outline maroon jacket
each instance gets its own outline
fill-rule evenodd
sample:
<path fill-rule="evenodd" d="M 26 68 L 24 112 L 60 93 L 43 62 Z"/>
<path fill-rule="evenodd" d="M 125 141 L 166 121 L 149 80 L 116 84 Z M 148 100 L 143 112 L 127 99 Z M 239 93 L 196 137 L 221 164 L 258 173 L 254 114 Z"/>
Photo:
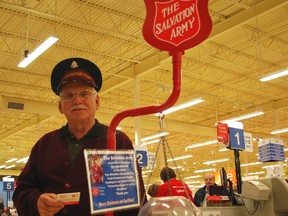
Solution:
<path fill-rule="evenodd" d="M 88 185 L 84 157 L 83 148 L 76 157 L 73 162 L 70 162 L 68 149 L 68 145 L 66 139 L 68 132 L 67 125 L 59 129 L 51 132 L 43 136 L 35 145 L 32 149 L 29 159 L 26 165 L 17 180 L 17 186 L 13 195 L 13 200 L 19 214 L 19 216 L 35 216 L 39 215 L 37 207 L 37 200 L 42 193 L 57 193 L 81 192 L 80 201 L 78 205 L 69 205 L 56 214 L 58 216 L 63 215 L 76 216 L 86 216 L 91 215 L 90 210 Z M 108 127 L 99 123 L 96 119 L 96 123 L 87 135 L 88 139 L 82 147 L 86 149 L 106 149 L 107 143 L 107 135 Z M 131 140 L 122 131 L 117 131 L 116 136 L 116 149 L 133 149 Z M 116 212 L 115 211 L 114 216 L 133 216 L 138 214 L 139 209 Z M 142 176 L 139 168 L 138 167 L 140 192 L 140 203 L 145 195 Z"/>

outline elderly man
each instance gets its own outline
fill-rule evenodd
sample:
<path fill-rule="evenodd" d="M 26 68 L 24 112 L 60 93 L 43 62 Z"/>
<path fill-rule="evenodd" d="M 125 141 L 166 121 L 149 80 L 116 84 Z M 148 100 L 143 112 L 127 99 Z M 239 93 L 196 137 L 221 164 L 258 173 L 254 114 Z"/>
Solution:
<path fill-rule="evenodd" d="M 59 96 L 59 101 L 58 105 L 60 113 L 64 114 L 67 120 L 67 124 L 61 128 L 46 134 L 39 140 L 32 149 L 28 162 L 17 180 L 17 187 L 12 197 L 20 216 L 35 216 L 39 215 L 44 216 L 62 215 L 77 216 L 81 215 L 86 216 L 91 215 L 87 177 L 85 166 L 84 154 L 83 153 L 84 149 L 96 149 L 98 150 L 107 148 L 107 135 L 108 127 L 100 123 L 95 117 L 96 110 L 99 108 L 99 97 L 98 93 L 102 84 L 102 76 L 98 67 L 93 63 L 85 59 L 79 58 L 71 58 L 62 61 L 56 65 L 52 72 L 51 79 L 51 86 L 55 94 Z M 80 199 L 79 204 L 73 205 L 66 205 L 57 199 L 57 194 L 62 193 L 70 193 L 72 192 L 80 192 Z M 122 131 L 117 131 L 116 136 L 116 149 L 134 149 L 130 140 Z M 115 216 L 137 215 L 139 209 L 129 210 L 115 212 Z M 139 175 L 140 197 L 144 198 L 144 189 L 143 182 L 140 170 L 138 170 Z"/>
<path fill-rule="evenodd" d="M 217 185 L 215 183 L 215 178 L 214 174 L 210 173 L 206 173 L 204 176 L 204 183 L 205 183 L 204 187 L 200 188 L 195 194 L 194 199 L 195 205 L 198 207 L 202 206 L 205 207 L 206 205 L 206 197 L 209 193 L 209 186 L 213 185 Z"/>

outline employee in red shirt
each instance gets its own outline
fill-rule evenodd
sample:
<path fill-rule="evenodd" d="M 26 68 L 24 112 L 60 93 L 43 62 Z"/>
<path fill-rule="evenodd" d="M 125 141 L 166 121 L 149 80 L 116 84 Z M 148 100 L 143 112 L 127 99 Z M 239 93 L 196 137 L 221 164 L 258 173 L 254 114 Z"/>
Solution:
<path fill-rule="evenodd" d="M 186 184 L 182 181 L 176 179 L 176 175 L 174 170 L 173 169 L 168 167 L 164 167 L 161 171 L 160 176 L 161 179 L 164 183 L 159 186 L 158 191 L 155 197 L 170 196 L 183 196 L 187 198 L 193 202 L 194 204 L 194 198 L 193 200 L 192 192 L 188 186 L 187 184 Z"/>

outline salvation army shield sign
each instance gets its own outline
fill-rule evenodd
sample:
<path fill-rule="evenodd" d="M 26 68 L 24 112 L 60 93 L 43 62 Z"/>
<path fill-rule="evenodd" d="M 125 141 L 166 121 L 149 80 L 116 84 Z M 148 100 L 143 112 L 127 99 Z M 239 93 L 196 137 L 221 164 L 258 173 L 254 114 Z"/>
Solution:
<path fill-rule="evenodd" d="M 172 1 L 166 2 L 155 2 L 156 8 L 156 13 L 154 23 L 154 33 L 156 37 L 160 40 L 170 43 L 176 46 L 195 36 L 199 31 L 200 23 L 199 14 L 197 8 L 197 0 L 192 0 L 190 1 L 180 1 L 176 2 Z M 180 11 L 176 13 L 176 11 Z"/>
<path fill-rule="evenodd" d="M 167 1 L 161 0 L 156 1 L 148 0 L 144 0 L 147 8 L 146 18 L 143 27 L 143 35 L 146 41 L 151 45 L 162 50 L 175 51 L 182 51 L 197 45 L 207 38 L 211 31 L 212 26 L 212 22 L 208 12 L 208 0 L 171 0 Z"/>

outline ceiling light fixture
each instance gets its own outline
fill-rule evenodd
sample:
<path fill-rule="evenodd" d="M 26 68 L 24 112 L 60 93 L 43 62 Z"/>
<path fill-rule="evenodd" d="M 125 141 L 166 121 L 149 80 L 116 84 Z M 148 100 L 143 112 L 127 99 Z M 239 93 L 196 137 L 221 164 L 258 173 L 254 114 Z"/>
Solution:
<path fill-rule="evenodd" d="M 164 132 L 166 131 L 162 132 L 149 136 L 145 137 L 144 136 L 141 140 L 141 142 L 145 142 L 145 141 L 153 139 L 160 137 L 162 137 L 169 134 L 169 132 Z"/>
<path fill-rule="evenodd" d="M 21 68 L 25 68 L 28 65 L 44 52 L 49 48 L 55 43 L 58 41 L 58 38 L 54 37 L 50 37 L 46 40 L 30 54 L 22 60 L 17 66 Z"/>
<path fill-rule="evenodd" d="M 168 108 L 170 109 L 165 110 L 161 113 L 157 113 L 154 115 L 159 116 L 160 114 L 164 114 L 165 115 L 170 113 L 175 112 L 179 110 L 184 109 L 188 107 L 193 106 L 200 103 L 204 102 L 206 100 L 204 100 L 200 98 L 193 100 L 179 105 L 174 107 Z"/>
<path fill-rule="evenodd" d="M 262 169 L 271 168 L 275 169 L 273 168 L 278 167 L 279 167 L 278 163 L 277 165 L 271 165 L 263 166 Z"/>
<path fill-rule="evenodd" d="M 260 79 L 261 82 L 264 82 L 272 80 L 277 78 L 281 78 L 280 77 L 288 75 L 288 69 L 281 71 L 267 76 Z"/>
<path fill-rule="evenodd" d="M 194 148 L 202 146 L 210 145 L 213 144 L 218 143 L 218 140 L 209 140 L 211 141 L 207 141 L 199 143 L 193 144 L 189 146 L 188 146 L 184 149 L 186 150 L 190 148 Z"/>
<path fill-rule="evenodd" d="M 213 168 L 211 168 L 209 169 L 195 170 L 194 173 L 208 172 L 212 172 L 211 171 L 215 172 L 215 169 Z"/>
<path fill-rule="evenodd" d="M 17 160 L 17 158 L 13 158 L 11 159 L 6 161 L 6 163 L 9 163 Z"/>
<path fill-rule="evenodd" d="M 194 175 L 196 176 L 189 176 L 184 178 L 184 179 L 188 179 L 201 178 L 203 176 L 199 175 Z"/>
<path fill-rule="evenodd" d="M 191 184 L 200 183 L 200 181 L 192 181 L 190 182 L 185 182 L 186 184 L 191 185 Z"/>
<path fill-rule="evenodd" d="M 17 165 L 14 165 L 16 164 L 5 167 L 5 169 L 9 169 L 15 167 Z"/>
<path fill-rule="evenodd" d="M 170 168 L 174 170 L 183 168 L 183 166 L 175 166 Z"/>
<path fill-rule="evenodd" d="M 193 157 L 191 154 L 190 155 L 180 156 L 181 157 L 171 158 L 167 159 L 167 163 L 168 162 L 179 160 L 185 159 Z"/>
<path fill-rule="evenodd" d="M 245 177 L 247 175 L 254 175 L 265 174 L 265 172 L 264 171 L 261 171 L 257 172 L 253 172 L 245 174 L 244 173 Z"/>
<path fill-rule="evenodd" d="M 252 166 L 262 164 L 262 162 L 253 162 L 251 163 L 242 164 L 240 165 L 241 167 Z"/>
<path fill-rule="evenodd" d="M 230 160 L 227 158 L 223 158 L 225 159 L 222 159 L 210 161 L 203 162 L 203 164 L 210 165 L 211 164 L 223 162 Z"/>
<path fill-rule="evenodd" d="M 230 150 L 227 148 L 222 148 L 218 150 L 220 151 L 218 152 L 222 152 Z"/>
<path fill-rule="evenodd" d="M 258 111 L 256 112 L 255 112 L 247 114 L 237 117 L 229 119 L 227 119 L 220 122 L 224 123 L 234 122 L 246 119 L 251 118 L 262 115 L 265 113 L 262 111 Z"/>
<path fill-rule="evenodd" d="M 29 156 L 22 158 L 16 161 L 16 163 L 22 163 L 20 162 L 26 163 L 28 161 L 29 157 Z"/>
<path fill-rule="evenodd" d="M 280 129 L 272 131 L 270 134 L 278 134 L 288 132 L 288 128 L 282 128 L 284 129 Z"/>
<path fill-rule="evenodd" d="M 141 145 L 145 146 L 146 145 L 153 144 L 161 141 L 159 140 L 161 139 L 156 139 L 154 140 L 153 140 L 146 142 L 141 143 Z"/>

